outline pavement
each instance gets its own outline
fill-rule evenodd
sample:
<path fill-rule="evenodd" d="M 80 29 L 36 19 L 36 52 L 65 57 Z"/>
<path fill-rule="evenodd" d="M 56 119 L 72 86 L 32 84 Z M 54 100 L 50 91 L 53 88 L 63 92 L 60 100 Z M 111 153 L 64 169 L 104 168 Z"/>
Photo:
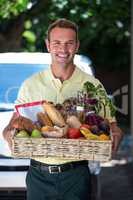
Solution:
<path fill-rule="evenodd" d="M 102 200 L 133 200 L 133 162 L 119 166 L 111 167 L 110 167 L 102 169 L 100 176 L 101 197 Z"/>
<path fill-rule="evenodd" d="M 131 134 L 126 134 L 121 144 L 118 152 L 116 157 L 111 161 L 102 166 L 101 172 L 99 176 L 99 196 L 100 196 L 98 200 L 133 200 L 133 136 L 129 135 Z"/>

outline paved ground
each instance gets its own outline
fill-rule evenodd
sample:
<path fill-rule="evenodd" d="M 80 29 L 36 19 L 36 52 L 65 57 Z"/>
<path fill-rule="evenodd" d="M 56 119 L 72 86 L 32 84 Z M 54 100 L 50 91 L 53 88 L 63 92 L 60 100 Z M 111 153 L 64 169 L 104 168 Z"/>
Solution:
<path fill-rule="evenodd" d="M 124 165 L 112 167 L 109 167 L 103 168 L 100 176 L 101 188 L 101 200 L 133 200 L 133 162 L 129 163 Z"/>
<path fill-rule="evenodd" d="M 99 177 L 100 182 L 101 194 L 101 200 L 133 200 L 133 152 L 133 141 L 131 136 L 129 135 L 127 135 L 124 139 L 120 147 L 120 149 L 116 158 L 116 160 L 111 161 L 106 167 L 102 167 L 101 173 Z"/>

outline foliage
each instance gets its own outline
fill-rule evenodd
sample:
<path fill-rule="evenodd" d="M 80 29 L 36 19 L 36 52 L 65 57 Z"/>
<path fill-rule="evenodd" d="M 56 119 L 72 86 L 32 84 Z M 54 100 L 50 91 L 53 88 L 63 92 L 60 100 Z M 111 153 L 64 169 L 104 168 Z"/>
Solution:
<path fill-rule="evenodd" d="M 27 5 L 29 1 L 30 0 L 15 0 L 17 1 L 13 0 L 15 1 L 11 0 L 13 1 L 9 0 L 0 0 L 0 20 L 5 19 L 9 19 L 13 17 L 14 16 L 18 16 L 19 14 L 27 9 Z"/>
<path fill-rule="evenodd" d="M 88 5 L 88 1 L 79 1 L 81 0 L 73 1 L 65 1 L 62 5 L 60 0 L 53 0 L 57 3 L 51 6 L 52 12 L 57 11 L 56 14 L 49 17 L 56 19 L 57 16 L 67 17 L 75 21 L 79 26 L 80 33 L 81 49 L 80 53 L 83 52 L 91 57 L 94 62 L 93 65 L 100 66 L 98 65 L 105 66 L 108 64 L 108 67 L 116 66 L 120 68 L 124 65 L 124 66 L 128 64 L 129 57 L 126 55 L 129 55 L 129 50 L 130 22 L 130 18 L 129 1 L 123 0 L 125 1 L 116 0 L 112 1 L 112 3 L 107 3 L 99 4 L 93 3 Z M 110 61 L 110 63 L 107 62 Z M 115 59 L 115 64 L 114 62 Z"/>
<path fill-rule="evenodd" d="M 130 0 L 93 0 L 95 1 L 89 0 L 36 0 L 0 0 L 0 15 L 1 25 L 6 27 L 7 23 L 11 20 L 15 20 L 24 13 L 25 15 L 24 31 L 22 34 L 23 39 L 21 45 L 21 51 L 45 51 L 44 42 L 48 25 L 53 21 L 61 17 L 67 18 L 76 22 L 79 26 L 79 36 L 81 43 L 80 53 L 88 55 L 93 61 L 93 65 L 106 67 L 108 64 L 108 67 L 121 68 L 125 66 L 129 65 L 129 59 L 130 51 L 129 47 L 130 39 Z"/>

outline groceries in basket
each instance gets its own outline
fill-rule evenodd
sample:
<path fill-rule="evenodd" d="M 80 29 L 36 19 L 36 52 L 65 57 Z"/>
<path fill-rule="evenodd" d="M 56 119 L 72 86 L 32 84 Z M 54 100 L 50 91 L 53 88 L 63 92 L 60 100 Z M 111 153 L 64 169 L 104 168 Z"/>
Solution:
<path fill-rule="evenodd" d="M 111 159 L 112 143 L 111 139 L 110 126 L 109 122 L 107 118 L 108 116 L 106 106 L 110 107 L 111 115 L 112 117 L 114 114 L 114 109 L 113 105 L 106 95 L 101 85 L 95 87 L 92 83 L 86 82 L 84 85 L 83 90 L 78 92 L 76 97 L 71 97 L 67 99 L 62 103 L 55 104 L 51 102 L 45 101 L 27 103 L 27 104 L 16 105 L 16 110 L 19 115 L 16 121 L 15 126 L 15 136 L 13 140 L 13 149 L 12 154 L 14 157 L 25 158 L 31 158 L 35 156 L 41 156 L 45 158 L 51 157 L 58 158 L 80 160 L 107 161 Z"/>
<path fill-rule="evenodd" d="M 27 104 L 16 105 L 16 109 L 20 117 L 16 121 L 16 137 L 31 137 L 36 138 L 40 137 L 49 138 L 60 138 L 77 139 L 100 140 L 110 140 L 110 128 L 108 120 L 105 119 L 96 114 L 92 108 L 92 110 L 85 108 L 79 98 L 70 98 L 66 100 L 61 104 L 54 105 L 53 103 L 44 101 L 38 102 L 27 103 Z"/>

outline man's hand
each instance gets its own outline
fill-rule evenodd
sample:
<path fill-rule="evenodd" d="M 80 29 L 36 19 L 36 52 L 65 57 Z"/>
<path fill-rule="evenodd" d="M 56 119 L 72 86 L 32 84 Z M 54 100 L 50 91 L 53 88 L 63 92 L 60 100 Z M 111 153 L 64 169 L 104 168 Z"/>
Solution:
<path fill-rule="evenodd" d="M 18 117 L 17 113 L 13 113 L 13 115 L 9 123 L 5 128 L 3 131 L 3 136 L 4 138 L 8 143 L 10 150 L 12 146 L 12 139 L 15 133 L 14 121 L 18 118 Z"/>
<path fill-rule="evenodd" d="M 12 140 L 15 133 L 15 131 L 16 129 L 21 130 L 25 130 L 29 132 L 32 132 L 32 130 L 37 129 L 39 129 L 39 127 L 33 123 L 30 119 L 26 118 L 27 117 L 20 116 L 16 113 L 14 113 L 7 127 L 4 129 L 3 134 L 4 139 L 7 141 L 10 148 L 11 150 L 12 146 Z"/>
<path fill-rule="evenodd" d="M 111 128 L 110 126 L 111 130 L 113 142 L 112 149 L 112 155 L 114 156 L 116 153 L 119 147 L 119 146 L 124 134 L 122 130 L 118 127 L 116 122 L 112 122 L 114 123 L 111 123 Z"/>

